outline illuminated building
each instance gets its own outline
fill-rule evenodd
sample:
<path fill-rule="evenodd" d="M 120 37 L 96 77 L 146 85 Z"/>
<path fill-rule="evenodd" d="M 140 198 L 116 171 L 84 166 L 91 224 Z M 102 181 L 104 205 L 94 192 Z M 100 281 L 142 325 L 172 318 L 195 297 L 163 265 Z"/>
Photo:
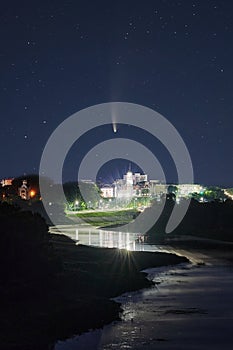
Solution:
<path fill-rule="evenodd" d="M 128 199 L 134 197 L 145 197 L 157 198 L 158 200 L 166 195 L 170 186 L 174 187 L 176 190 L 176 198 L 186 198 L 190 197 L 192 193 L 201 193 L 204 189 L 201 185 L 197 184 L 168 184 L 162 183 L 158 180 L 148 180 L 148 174 L 133 173 L 129 170 L 123 177 L 123 179 L 117 179 L 113 184 L 105 186 L 101 188 L 102 193 L 102 197 L 107 198 L 111 198 Z"/>
<path fill-rule="evenodd" d="M 147 175 L 142 174 L 138 173 L 134 173 L 134 174 L 130 171 L 128 171 L 123 177 L 123 179 L 117 179 L 112 185 L 104 186 L 100 189 L 102 193 L 102 197 L 106 198 L 110 198 L 112 197 L 122 199 L 129 199 L 135 196 L 139 196 L 143 195 L 143 193 L 142 189 L 147 188 L 148 188 Z"/>
<path fill-rule="evenodd" d="M 24 200 L 28 200 L 35 197 L 36 195 L 36 191 L 33 189 L 27 186 L 27 180 L 23 180 L 22 185 L 23 186 L 19 187 L 18 192 L 20 197 Z"/>
<path fill-rule="evenodd" d="M 166 195 L 168 186 L 167 184 L 163 184 L 161 183 L 157 180 L 150 180 L 149 183 L 150 196 L 152 197 L 156 197 L 158 198 L 163 196 Z"/>
<path fill-rule="evenodd" d="M 198 184 L 180 184 L 178 185 L 177 186 L 178 190 L 177 193 L 177 197 L 184 197 L 182 198 L 188 197 L 193 193 L 199 193 L 205 189 L 200 185 Z"/>
<path fill-rule="evenodd" d="M 27 186 L 27 180 L 23 180 L 22 186 L 19 189 L 19 196 L 22 198 L 20 199 L 27 200 L 30 198 L 29 189 Z"/>
<path fill-rule="evenodd" d="M 115 192 L 114 187 L 110 186 L 104 186 L 106 187 L 102 187 L 101 190 L 100 188 L 102 197 L 107 198 L 111 198 L 115 197 Z"/>
<path fill-rule="evenodd" d="M 148 180 L 148 176 L 144 174 L 136 173 L 133 174 L 131 171 L 128 171 L 127 174 L 126 173 L 123 177 L 123 181 L 124 180 L 129 183 L 132 183 L 134 185 L 144 182 L 147 182 Z"/>
<path fill-rule="evenodd" d="M 14 178 L 9 178 L 7 179 L 3 179 L 1 182 L 2 187 L 7 186 L 11 186 L 12 184 L 12 180 L 13 182 Z"/>

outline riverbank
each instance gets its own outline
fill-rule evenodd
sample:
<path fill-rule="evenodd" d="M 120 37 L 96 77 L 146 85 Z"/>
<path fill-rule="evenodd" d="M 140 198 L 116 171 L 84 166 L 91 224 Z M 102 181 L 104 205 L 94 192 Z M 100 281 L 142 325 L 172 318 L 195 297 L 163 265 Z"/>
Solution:
<path fill-rule="evenodd" d="M 204 263 L 212 262 L 210 263 L 217 262 L 221 262 L 227 264 L 233 264 L 233 242 L 229 242 L 199 237 L 184 235 L 179 236 L 171 237 L 166 239 L 166 245 L 174 249 L 174 253 L 184 255 L 184 256 L 191 255 L 195 256 L 196 258 L 199 256 L 201 261 L 202 259 Z"/>
<path fill-rule="evenodd" d="M 146 278 L 146 274 L 139 271 L 151 267 L 172 265 L 188 261 L 183 257 L 179 257 L 174 254 L 139 252 L 134 252 L 110 248 L 97 248 L 75 245 L 74 241 L 63 235 L 52 235 L 51 243 L 53 244 L 56 253 L 62 263 L 63 268 L 59 274 L 49 280 L 38 280 L 36 284 L 28 282 L 22 286 L 17 279 L 1 290 L 2 311 L 0 325 L 1 348 L 5 350 L 32 350 L 50 349 L 58 339 L 64 339 L 92 328 L 100 328 L 118 318 L 121 311 L 120 304 L 109 299 L 128 291 L 133 291 L 151 286 L 153 283 Z"/>
<path fill-rule="evenodd" d="M 157 283 L 157 287 L 133 293 L 127 293 L 119 298 L 123 309 L 122 321 L 106 326 L 98 335 L 98 342 L 93 343 L 93 335 L 87 333 L 82 347 L 82 336 L 75 339 L 75 342 L 69 344 L 69 348 L 58 342 L 56 350 L 70 350 L 75 343 L 75 350 L 82 350 L 86 349 L 84 344 L 88 344 L 88 350 L 108 350 L 114 348 L 121 350 L 126 349 L 145 350 L 174 350 L 181 349 L 206 350 L 231 349 L 233 341 L 232 327 L 233 323 L 232 292 L 233 292 L 232 271 L 228 266 L 202 265 L 193 265 L 186 267 L 163 268 L 159 271 L 150 269 L 150 277 Z"/>
<path fill-rule="evenodd" d="M 146 270 L 149 279 L 155 282 L 156 287 L 124 294 L 114 299 L 120 303 L 123 310 L 121 317 L 121 322 L 115 322 L 100 329 L 72 338 L 65 342 L 58 342 L 54 350 L 68 350 L 72 349 L 83 350 L 108 350 L 114 348 L 121 350 L 128 348 L 138 350 L 157 350 L 185 349 L 206 350 L 231 349 L 233 341 L 232 329 L 233 325 L 233 318 L 232 295 L 233 291 L 232 270 L 232 244 L 214 241 L 184 237 L 180 241 L 176 237 L 176 243 L 170 241 L 171 245 L 165 245 L 164 249 L 177 254 L 181 254 L 191 259 L 195 264 L 184 264 L 171 267 L 152 268 Z"/>

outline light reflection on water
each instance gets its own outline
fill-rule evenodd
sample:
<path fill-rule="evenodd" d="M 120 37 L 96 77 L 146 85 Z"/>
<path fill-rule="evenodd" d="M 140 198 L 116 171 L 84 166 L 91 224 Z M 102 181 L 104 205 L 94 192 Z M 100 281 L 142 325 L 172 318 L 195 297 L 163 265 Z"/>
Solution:
<path fill-rule="evenodd" d="M 159 288 L 156 287 L 124 294 L 114 299 L 115 300 L 122 303 L 123 308 L 122 321 L 120 322 L 114 322 L 100 330 L 91 331 L 64 341 L 57 342 L 54 350 L 110 350 L 115 349 L 119 350 L 130 349 L 145 349 L 150 350 L 155 349 L 155 344 L 157 344 L 156 348 L 157 348 L 161 339 L 157 336 L 155 316 L 159 314 L 154 313 L 156 309 L 154 303 L 156 303 L 155 298 L 161 299 L 163 304 L 170 305 L 173 303 L 173 297 L 169 297 L 169 300 L 163 300 L 162 294 L 159 289 Z M 157 281 L 162 281 L 165 275 L 176 272 L 176 270 L 170 267 L 162 267 L 148 270 L 151 279 L 157 278 Z"/>
<path fill-rule="evenodd" d="M 169 350 L 174 349 L 184 350 L 188 349 L 203 350 L 209 349 L 215 350 L 232 348 L 233 338 L 232 330 L 233 322 L 233 316 L 232 295 L 233 289 L 232 270 L 225 266 L 195 266 L 185 264 L 173 267 L 150 269 L 150 277 L 158 282 L 157 286 L 147 289 L 122 295 L 115 300 L 122 302 L 123 310 L 122 321 L 113 323 L 100 330 L 91 331 L 63 342 L 58 342 L 54 350 L 109 350 L 116 349 L 151 350 L 158 349 Z"/>
<path fill-rule="evenodd" d="M 94 231 L 90 230 L 86 233 L 81 231 L 82 230 L 76 229 L 75 238 L 78 242 L 82 244 L 95 246 L 102 247 L 106 247 L 111 248 L 116 247 L 120 249 L 136 250 L 135 246 L 136 236 L 127 232 L 128 233 L 122 232 L 117 232 L 102 230 Z"/>
<path fill-rule="evenodd" d="M 195 256 L 190 255 L 195 265 L 189 264 L 148 269 L 148 277 L 156 282 L 155 286 L 147 289 L 125 294 L 115 299 L 122 303 L 123 308 L 122 321 L 113 323 L 100 330 L 91 331 L 64 341 L 58 341 L 53 350 L 107 350 L 118 349 L 148 350 L 159 349 L 168 350 L 175 349 L 184 350 L 189 349 L 204 350 L 208 349 L 216 350 L 220 348 L 231 349 L 233 341 L 233 310 L 232 297 L 233 289 L 232 268 L 214 262 L 199 265 L 200 258 L 197 253 Z M 157 251 L 166 251 L 163 246 L 145 245 L 135 242 L 136 236 L 132 234 L 93 230 L 69 232 L 73 239 L 79 239 L 79 243 L 96 246 L 126 248 L 134 250 Z"/>
<path fill-rule="evenodd" d="M 131 250 L 135 251 L 141 251 L 145 250 L 145 245 L 141 243 L 138 243 L 138 238 L 141 237 L 140 234 L 138 234 L 127 232 L 114 232 L 114 231 L 91 228 L 80 227 L 72 226 L 63 226 L 59 227 L 50 227 L 50 233 L 56 233 L 60 234 L 62 233 L 66 235 L 77 242 L 77 244 L 81 244 L 91 246 L 111 248 L 115 248 Z"/>
<path fill-rule="evenodd" d="M 137 299 L 139 300 L 143 299 L 143 291 L 139 291 L 122 296 L 122 300 L 118 299 L 124 304 L 124 312 L 122 316 L 123 323 L 119 322 L 116 322 L 118 329 L 122 334 L 122 340 L 119 344 L 119 341 L 111 342 L 114 330 L 114 323 L 104 327 L 104 330 L 96 330 L 84 333 L 80 336 L 76 336 L 65 341 L 58 341 L 53 350 L 82 350 L 86 349 L 90 350 L 103 349 L 132 349 L 130 343 L 134 338 L 134 343 L 145 342 L 147 335 L 142 336 L 139 326 L 136 321 L 132 322 L 130 321 L 136 317 L 136 311 L 133 306 L 133 305 Z M 65 226 L 57 228 L 55 227 L 50 228 L 50 233 L 63 233 L 72 239 L 77 241 L 77 244 L 81 244 L 90 246 L 125 249 L 136 251 L 164 251 L 163 246 L 158 246 L 145 244 L 138 242 L 138 234 L 126 232 L 117 232 L 105 230 L 91 229 L 83 227 L 69 226 Z"/>

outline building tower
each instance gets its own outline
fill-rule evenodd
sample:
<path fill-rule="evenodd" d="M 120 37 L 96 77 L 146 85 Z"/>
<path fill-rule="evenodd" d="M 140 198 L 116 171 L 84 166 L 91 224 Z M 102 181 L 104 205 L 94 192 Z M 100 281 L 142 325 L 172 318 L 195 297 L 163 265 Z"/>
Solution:
<path fill-rule="evenodd" d="M 27 186 L 27 180 L 23 180 L 22 186 L 19 189 L 19 197 L 20 195 L 21 199 L 28 200 L 30 196 L 29 195 L 29 188 Z"/>

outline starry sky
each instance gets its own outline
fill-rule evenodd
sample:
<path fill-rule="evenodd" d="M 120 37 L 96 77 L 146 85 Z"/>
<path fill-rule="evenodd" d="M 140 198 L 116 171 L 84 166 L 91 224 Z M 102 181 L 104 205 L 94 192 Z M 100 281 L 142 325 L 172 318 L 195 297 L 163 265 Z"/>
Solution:
<path fill-rule="evenodd" d="M 22 1 L 2 2 L 0 16 L 0 73 L 1 159 L 0 178 L 13 177 L 27 173 L 37 173 L 41 155 L 48 138 L 56 127 L 69 116 L 82 109 L 99 103 L 117 101 L 137 103 L 156 110 L 169 120 L 181 134 L 189 150 L 193 162 L 195 182 L 210 185 L 233 186 L 233 163 L 232 144 L 233 114 L 233 2 L 229 0 L 203 0 L 105 1 L 54 0 L 46 1 Z M 104 139 L 112 137 L 112 129 L 103 129 L 83 140 L 79 145 L 79 152 L 73 147 L 65 163 L 65 180 L 75 178 L 73 169 L 88 149 Z M 163 164 L 169 182 L 175 181 L 170 158 L 158 144 L 153 151 Z M 120 136 L 135 138 L 149 147 L 150 138 L 134 129 L 127 130 L 122 126 Z M 107 167 L 108 171 L 118 168 L 116 164 Z M 125 170 L 124 165 L 120 162 L 120 166 Z M 156 178 L 155 173 L 150 176 Z"/>

